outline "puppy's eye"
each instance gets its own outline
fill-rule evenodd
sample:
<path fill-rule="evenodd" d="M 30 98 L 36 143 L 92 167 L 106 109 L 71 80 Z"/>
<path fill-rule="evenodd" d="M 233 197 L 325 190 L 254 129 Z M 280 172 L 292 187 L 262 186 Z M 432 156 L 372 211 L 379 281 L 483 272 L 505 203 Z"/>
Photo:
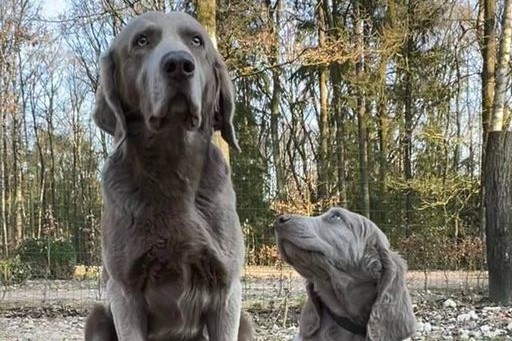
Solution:
<path fill-rule="evenodd" d="M 333 221 L 339 221 L 343 220 L 342 216 L 340 212 L 333 212 L 330 217 L 330 220 Z"/>
<path fill-rule="evenodd" d="M 201 37 L 199 36 L 194 36 L 191 41 L 192 46 L 197 47 L 199 47 L 203 45 L 203 41 Z"/>
<path fill-rule="evenodd" d="M 145 47 L 149 42 L 148 38 L 144 35 L 141 35 L 136 39 L 135 44 L 139 47 Z"/>

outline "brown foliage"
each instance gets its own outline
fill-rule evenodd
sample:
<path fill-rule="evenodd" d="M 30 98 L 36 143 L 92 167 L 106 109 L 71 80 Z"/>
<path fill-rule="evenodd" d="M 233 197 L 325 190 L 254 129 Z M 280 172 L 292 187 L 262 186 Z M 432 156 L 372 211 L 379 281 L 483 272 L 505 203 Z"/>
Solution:
<path fill-rule="evenodd" d="M 400 239 L 397 245 L 407 260 L 409 269 L 414 270 L 480 270 L 485 268 L 485 244 L 480 237 L 468 237 L 453 239 L 439 233 L 427 236 L 415 235 L 405 238 Z"/>

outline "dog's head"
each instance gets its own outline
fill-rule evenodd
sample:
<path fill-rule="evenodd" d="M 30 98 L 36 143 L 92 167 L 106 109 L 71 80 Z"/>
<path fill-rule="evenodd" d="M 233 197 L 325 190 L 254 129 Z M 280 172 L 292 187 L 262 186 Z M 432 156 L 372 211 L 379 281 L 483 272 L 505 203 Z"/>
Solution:
<path fill-rule="evenodd" d="M 312 217 L 294 215 L 282 215 L 276 219 L 275 226 L 278 246 L 282 259 L 293 267 L 311 283 L 326 282 L 341 288 L 359 283 L 375 282 L 376 296 L 368 320 L 368 340 L 378 340 L 397 341 L 409 337 L 414 330 L 415 321 L 410 298 L 405 282 L 406 264 L 400 257 L 389 249 L 389 243 L 385 235 L 375 224 L 365 217 L 341 208 L 333 208 L 321 215 Z M 320 313 L 312 305 L 307 315 L 310 320 L 307 326 L 311 329 L 305 332 L 312 335 L 320 325 Z M 344 280 L 348 283 L 335 283 Z"/>
<path fill-rule="evenodd" d="M 201 130 L 210 134 L 214 129 L 219 131 L 231 147 L 239 149 L 232 124 L 234 105 L 233 87 L 223 60 L 216 50 L 204 29 L 195 19 L 184 13 L 175 12 L 168 14 L 157 12 L 148 12 L 131 20 L 115 38 L 107 52 L 100 59 L 100 85 L 97 92 L 96 108 L 94 114 L 95 121 L 100 128 L 118 138 L 126 135 L 129 127 L 127 122 L 138 122 L 154 134 L 181 131 L 195 132 Z"/>

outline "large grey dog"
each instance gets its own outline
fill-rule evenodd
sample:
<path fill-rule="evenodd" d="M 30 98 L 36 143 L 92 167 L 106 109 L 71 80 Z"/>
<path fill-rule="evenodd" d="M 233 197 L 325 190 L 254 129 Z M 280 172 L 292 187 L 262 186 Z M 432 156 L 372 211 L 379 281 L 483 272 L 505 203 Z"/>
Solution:
<path fill-rule="evenodd" d="M 299 334 L 294 340 L 313 341 L 400 341 L 412 335 L 415 328 L 415 319 L 409 293 L 405 282 L 406 264 L 400 256 L 389 249 L 389 242 L 381 230 L 367 218 L 342 208 L 333 208 L 323 214 L 313 217 L 294 215 L 282 215 L 276 219 L 275 226 L 279 251 L 282 258 L 306 278 L 307 301 L 301 313 Z"/>
<path fill-rule="evenodd" d="M 230 341 L 251 339 L 250 321 L 241 311 L 241 286 L 239 278 L 244 260 L 243 238 L 235 206 L 235 197 L 228 167 L 219 149 L 210 142 L 214 130 L 218 130 L 231 147 L 238 149 L 232 122 L 234 103 L 233 88 L 224 63 L 205 31 L 197 21 L 183 13 L 148 12 L 130 21 L 114 39 L 109 49 L 101 58 L 100 86 L 97 95 L 94 120 L 101 129 L 114 136 L 115 147 L 105 166 L 102 178 L 104 206 L 102 221 L 102 245 L 107 304 L 94 307 L 86 323 L 85 339 L 89 341 L 119 340 L 124 341 Z"/>

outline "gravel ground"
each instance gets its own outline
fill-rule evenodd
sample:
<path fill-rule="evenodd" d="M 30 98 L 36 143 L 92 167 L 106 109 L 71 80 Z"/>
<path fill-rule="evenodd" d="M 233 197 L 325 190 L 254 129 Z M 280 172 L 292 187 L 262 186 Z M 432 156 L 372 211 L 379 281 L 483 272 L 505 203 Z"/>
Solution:
<path fill-rule="evenodd" d="M 417 334 L 410 340 L 417 341 L 450 340 L 512 340 L 512 307 L 500 307 L 489 303 L 481 293 L 486 284 L 484 279 L 480 275 L 470 276 L 465 273 L 440 273 L 426 277 L 421 273 L 409 273 L 408 284 L 411 289 L 418 323 Z M 103 295 L 94 281 L 38 281 L 28 283 L 22 287 L 7 291 L 0 301 L 0 341 L 54 341 L 83 340 L 84 317 L 91 304 Z M 297 331 L 296 323 L 304 297 L 301 279 L 296 274 L 280 271 L 276 273 L 268 272 L 264 275 L 246 276 L 244 283 L 244 305 L 253 318 L 256 330 L 256 341 L 273 341 L 290 340 Z M 432 289 L 424 291 L 425 282 Z"/>

